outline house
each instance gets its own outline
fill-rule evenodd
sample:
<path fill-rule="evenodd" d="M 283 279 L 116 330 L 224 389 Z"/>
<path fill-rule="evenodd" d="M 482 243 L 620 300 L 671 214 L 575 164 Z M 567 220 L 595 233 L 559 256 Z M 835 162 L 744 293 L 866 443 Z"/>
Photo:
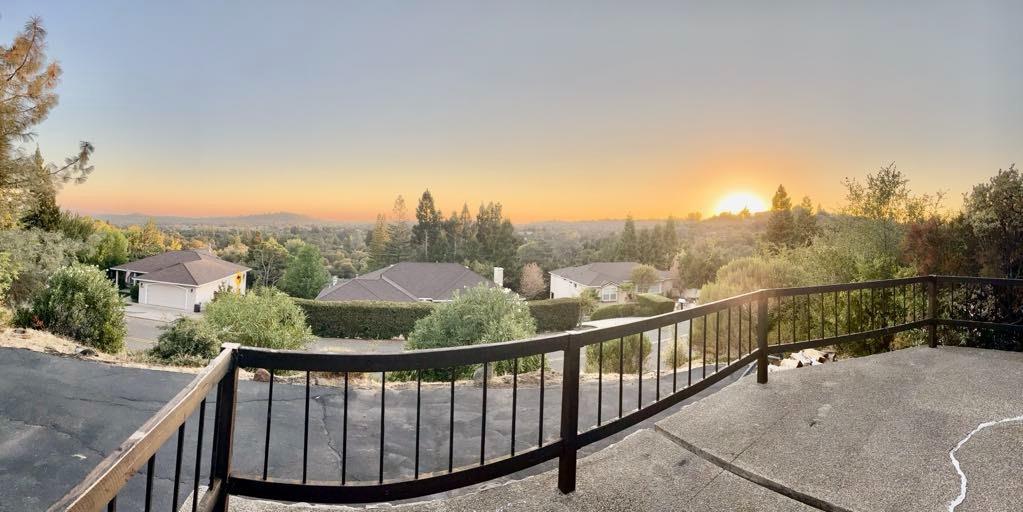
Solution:
<path fill-rule="evenodd" d="M 207 250 L 180 250 L 166 252 L 114 267 L 109 269 L 119 286 L 139 286 L 138 303 L 187 310 L 196 310 L 212 300 L 216 291 L 229 290 L 244 294 L 246 288 L 245 275 L 249 268 L 220 259 Z"/>
<path fill-rule="evenodd" d="M 322 290 L 315 300 L 332 301 L 369 300 L 407 302 L 418 301 L 441 302 L 450 301 L 456 291 L 481 285 L 496 286 L 494 282 L 479 275 L 463 265 L 452 263 L 410 262 L 400 262 L 352 279 L 339 280 Z M 495 270 L 495 278 L 499 281 L 502 270 L 498 266 Z"/>
<path fill-rule="evenodd" d="M 597 296 L 601 302 L 623 302 L 627 300 L 625 294 L 620 292 L 620 285 L 630 282 L 632 270 L 641 264 L 634 262 L 598 262 L 580 266 L 568 267 L 550 271 L 550 298 L 579 297 L 584 289 L 593 289 L 597 291 Z M 659 270 L 660 280 L 650 286 L 648 290 L 634 290 L 638 293 L 650 293 L 663 294 L 671 288 L 671 278 L 669 272 Z"/>

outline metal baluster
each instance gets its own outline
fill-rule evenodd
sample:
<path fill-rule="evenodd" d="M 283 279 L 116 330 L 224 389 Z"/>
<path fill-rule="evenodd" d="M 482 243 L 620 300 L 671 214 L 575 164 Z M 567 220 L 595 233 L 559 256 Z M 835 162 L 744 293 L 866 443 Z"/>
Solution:
<path fill-rule="evenodd" d="M 777 345 L 782 345 L 783 315 L 784 317 L 783 308 L 783 300 L 780 296 L 775 299 L 776 305 L 778 322 L 777 323 Z M 769 307 L 769 300 L 768 305 Z"/>
<path fill-rule="evenodd" d="M 707 373 L 706 349 L 707 343 L 707 316 L 706 314 L 702 317 L 703 321 L 703 332 L 702 336 L 703 340 L 703 344 L 702 348 L 701 355 L 703 370 L 703 374 L 702 379 L 706 379 Z"/>
<path fill-rule="evenodd" d="M 623 415 L 623 385 L 624 351 L 624 337 L 620 337 L 619 342 L 619 386 L 618 407 L 619 411 L 618 415 L 620 419 Z"/>
<path fill-rule="evenodd" d="M 737 317 L 738 317 L 737 325 L 738 349 L 738 358 L 736 359 L 741 359 L 743 354 L 742 349 L 743 348 L 742 341 L 742 321 L 743 305 L 740 303 Z"/>
<path fill-rule="evenodd" d="M 687 322 L 688 326 L 688 336 L 687 340 L 688 346 L 688 360 L 687 383 L 687 387 L 692 385 L 692 372 L 693 350 L 693 319 L 689 319 Z"/>
<path fill-rule="evenodd" d="M 186 422 L 184 422 L 179 427 L 177 440 L 175 464 L 173 489 L 172 500 L 172 510 L 176 512 L 178 509 L 180 482 L 180 477 L 182 462 L 184 434 L 185 434 Z"/>
<path fill-rule="evenodd" d="M 798 304 L 798 298 L 794 295 L 791 300 L 791 312 L 792 310 L 791 321 L 792 319 L 791 328 L 792 334 L 790 342 L 793 343 L 796 341 L 797 333 L 797 326 Z"/>
<path fill-rule="evenodd" d="M 834 318 L 835 322 L 834 325 L 834 329 L 835 337 L 839 336 L 840 317 L 839 308 L 839 292 L 835 291 L 833 294 L 834 304 Z"/>
<path fill-rule="evenodd" d="M 747 337 L 747 354 L 751 354 L 753 349 L 752 350 L 753 327 L 753 305 L 751 301 L 747 306 L 747 312 L 748 318 Z"/>
<path fill-rule="evenodd" d="M 484 465 L 485 461 L 486 420 L 487 398 L 489 362 L 484 362 L 483 367 L 482 401 L 481 428 L 480 453 L 480 466 Z"/>
<path fill-rule="evenodd" d="M 677 363 L 678 341 L 678 324 L 677 321 L 674 325 L 673 334 L 673 343 L 672 382 L 672 391 L 674 394 L 677 390 L 677 375 L 678 367 Z"/>
<path fill-rule="evenodd" d="M 543 447 L 543 431 L 544 423 L 543 425 L 544 409 L 544 392 L 545 384 L 544 386 L 545 366 L 545 352 L 541 356 L 540 379 L 539 413 L 538 443 L 538 447 Z"/>
<path fill-rule="evenodd" d="M 385 450 L 385 415 L 386 381 L 386 371 L 381 372 L 381 403 L 380 426 L 379 468 L 378 481 L 379 484 L 383 484 Z"/>
<path fill-rule="evenodd" d="M 642 332 L 638 334 L 639 338 L 638 342 L 638 368 L 637 372 L 638 380 L 638 398 L 637 411 L 642 409 L 642 393 L 643 377 L 642 379 L 644 356 L 643 351 L 643 345 L 642 343 L 644 334 Z"/>
<path fill-rule="evenodd" d="M 726 330 L 726 366 L 730 365 L 731 361 L 730 344 L 731 346 L 731 313 L 732 309 L 730 306 L 727 310 L 726 321 L 727 325 Z"/>
<path fill-rule="evenodd" d="M 146 482 L 145 493 L 144 510 L 147 512 L 151 511 L 153 478 L 155 470 L 155 453 L 149 459 L 147 463 Z"/>
<path fill-rule="evenodd" d="M 661 338 L 662 328 L 658 326 L 657 332 L 658 340 L 657 347 L 656 364 L 656 368 L 655 401 L 660 401 L 660 379 L 661 349 Z"/>
<path fill-rule="evenodd" d="M 341 485 L 345 485 L 346 481 L 347 444 L 348 419 L 349 399 L 349 372 L 345 372 L 344 377 L 344 385 L 343 392 L 344 396 L 343 411 L 342 440 L 342 452 L 341 475 Z"/>
<path fill-rule="evenodd" d="M 198 423 L 197 440 L 194 475 L 193 485 L 192 512 L 196 512 L 198 504 L 198 494 L 202 455 L 202 445 L 205 417 L 206 399 L 203 399 L 200 404 Z"/>
<path fill-rule="evenodd" d="M 603 347 L 605 342 L 600 342 L 598 345 L 598 380 L 597 413 L 597 425 L 600 426 L 602 422 L 602 384 L 603 362 Z"/>
<path fill-rule="evenodd" d="M 303 450 L 302 477 L 302 482 L 304 485 L 307 481 L 308 453 L 309 421 L 310 391 L 310 371 L 306 371 L 305 388 L 305 406 L 304 427 Z"/>
<path fill-rule="evenodd" d="M 450 392 L 449 434 L 449 458 L 448 471 L 450 474 L 453 470 L 453 457 L 454 435 L 455 396 L 456 367 L 452 367 L 451 371 Z"/>
<path fill-rule="evenodd" d="M 263 468 L 262 477 L 265 481 L 268 476 L 268 464 L 271 424 L 271 419 L 274 379 L 274 369 L 269 369 L 269 386 L 267 406 L 266 421 Z"/>
<path fill-rule="evenodd" d="M 117 502 L 117 497 L 116 495 L 108 502 L 107 507 L 107 512 L 116 512 Z"/>
<path fill-rule="evenodd" d="M 418 369 L 416 373 L 417 382 L 416 383 L 416 391 L 417 395 L 416 400 L 416 415 L 415 438 L 414 480 L 419 478 L 420 464 L 420 438 L 421 416 L 421 396 L 422 370 Z"/>
<path fill-rule="evenodd" d="M 811 329 L 812 329 L 811 312 L 811 298 L 809 293 L 805 297 L 805 308 L 807 328 L 807 342 L 811 339 L 812 334 Z"/>
<path fill-rule="evenodd" d="M 821 340 L 827 337 L 826 333 L 825 320 L 825 297 L 824 293 L 820 293 L 820 308 L 821 330 Z"/>
<path fill-rule="evenodd" d="M 846 334 L 852 334 L 852 327 L 851 304 L 851 290 L 847 288 L 846 293 L 846 323 L 847 325 Z"/>
<path fill-rule="evenodd" d="M 517 403 L 517 387 L 518 365 L 518 358 L 513 359 L 513 382 L 512 405 L 511 428 L 511 455 L 515 455 L 516 425 Z"/>
<path fill-rule="evenodd" d="M 720 311 L 715 311 L 715 326 L 714 345 L 715 349 L 714 360 L 714 366 L 715 368 L 714 373 L 717 373 L 719 369 L 719 353 L 720 315 Z"/>

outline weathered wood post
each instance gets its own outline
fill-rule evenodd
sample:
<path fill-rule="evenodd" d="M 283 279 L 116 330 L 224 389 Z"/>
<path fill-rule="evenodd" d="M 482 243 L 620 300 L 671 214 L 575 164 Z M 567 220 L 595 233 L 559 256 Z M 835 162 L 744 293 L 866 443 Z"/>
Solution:
<path fill-rule="evenodd" d="M 758 294 L 757 301 L 757 340 L 758 344 L 757 363 L 757 383 L 764 384 L 768 382 L 768 335 L 769 327 L 767 294 L 763 290 Z"/>
<path fill-rule="evenodd" d="M 231 367 L 218 386 L 217 400 L 219 401 L 214 422 L 215 453 L 212 454 L 210 491 L 215 491 L 214 500 L 212 510 L 216 512 L 226 512 L 229 507 L 229 495 L 227 491 L 227 484 L 231 466 L 231 455 L 233 440 L 234 422 L 237 400 L 237 383 L 238 379 L 237 350 L 241 346 L 237 343 L 223 343 L 221 349 L 232 351 L 232 362 Z"/>

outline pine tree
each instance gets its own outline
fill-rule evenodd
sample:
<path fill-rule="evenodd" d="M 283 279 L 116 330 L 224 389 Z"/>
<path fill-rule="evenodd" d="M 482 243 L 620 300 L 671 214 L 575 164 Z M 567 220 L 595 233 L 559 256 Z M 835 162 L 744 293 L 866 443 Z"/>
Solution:
<path fill-rule="evenodd" d="M 432 195 L 428 189 L 422 195 L 416 209 L 417 224 L 412 229 L 412 240 L 419 250 L 420 259 L 427 261 L 437 261 L 441 248 L 437 246 L 436 242 L 440 235 L 442 227 L 442 215 L 437 209 Z"/>
<path fill-rule="evenodd" d="M 389 232 L 387 219 L 384 214 L 378 214 L 374 228 L 370 233 L 372 239 L 369 241 L 370 263 L 370 267 L 374 269 L 381 268 L 388 264 L 387 250 L 389 239 Z"/>
<path fill-rule="evenodd" d="M 811 199 L 806 195 L 802 200 L 800 205 L 793 208 L 793 240 L 792 244 L 795 246 L 805 246 L 809 245 L 818 232 L 817 219 Z"/>
<path fill-rule="evenodd" d="M 626 218 L 622 233 L 618 245 L 618 261 L 636 261 L 639 259 L 638 250 L 638 240 L 634 220 L 631 214 Z"/>
<path fill-rule="evenodd" d="M 775 250 L 782 248 L 790 248 L 793 246 L 794 234 L 794 220 L 792 210 L 791 200 L 783 186 L 779 185 L 778 189 L 773 197 L 771 213 L 767 226 L 766 237 L 767 242 L 772 245 Z"/>

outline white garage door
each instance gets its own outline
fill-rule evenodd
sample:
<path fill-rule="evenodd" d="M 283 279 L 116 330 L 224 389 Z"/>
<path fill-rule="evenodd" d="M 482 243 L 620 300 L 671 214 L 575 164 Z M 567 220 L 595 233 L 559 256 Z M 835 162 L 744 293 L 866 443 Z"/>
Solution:
<path fill-rule="evenodd" d="M 169 307 L 180 309 L 191 309 L 186 302 L 187 290 L 181 287 L 156 283 L 148 283 L 146 286 L 145 304 Z"/>

